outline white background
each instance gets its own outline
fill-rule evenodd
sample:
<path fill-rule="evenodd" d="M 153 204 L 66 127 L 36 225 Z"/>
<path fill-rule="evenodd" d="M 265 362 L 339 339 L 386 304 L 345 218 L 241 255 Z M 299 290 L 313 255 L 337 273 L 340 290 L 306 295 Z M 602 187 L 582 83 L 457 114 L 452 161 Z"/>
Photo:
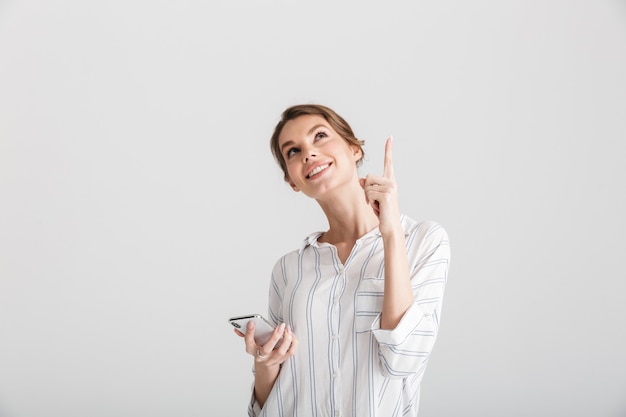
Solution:
<path fill-rule="evenodd" d="M 417 220 L 434 219 L 447 228 L 452 244 L 452 261 L 440 334 L 423 385 L 421 417 L 475 416 L 626 417 L 626 319 L 624 254 L 626 250 L 626 3 L 615 0 L 356 2 L 137 0 L 78 1 L 7 0 L 0 2 L 0 417 L 244 416 L 252 382 L 250 358 L 226 321 L 232 315 L 266 311 L 270 269 L 280 255 L 296 247 L 306 234 L 327 227 L 315 202 L 291 191 L 269 153 L 269 137 L 282 109 L 295 103 L 323 103 L 339 111 L 366 142 L 366 161 L 361 172 L 382 172 L 384 138 L 394 135 L 394 160 L 403 211 Z"/>

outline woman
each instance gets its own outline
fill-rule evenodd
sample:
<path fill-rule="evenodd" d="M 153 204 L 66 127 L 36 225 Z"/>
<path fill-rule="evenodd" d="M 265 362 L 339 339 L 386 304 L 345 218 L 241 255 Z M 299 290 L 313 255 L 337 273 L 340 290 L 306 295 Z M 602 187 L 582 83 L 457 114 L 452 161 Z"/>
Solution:
<path fill-rule="evenodd" d="M 437 332 L 449 262 L 449 246 L 446 231 L 433 221 L 417 223 L 400 212 L 392 162 L 392 139 L 386 141 L 383 175 L 359 178 L 357 169 L 364 156 L 363 142 L 357 139 L 348 123 L 330 108 L 319 105 L 296 105 L 284 111 L 271 139 L 271 149 L 292 189 L 315 199 L 327 217 L 329 229 L 309 235 L 299 248 L 281 257 L 273 268 L 269 298 L 268 318 L 276 327 L 271 339 L 263 346 L 257 346 L 254 340 L 254 324 L 249 325 L 245 337 L 246 351 L 254 357 L 254 388 L 249 410 L 249 416 L 336 416 L 353 417 L 376 416 L 417 416 L 420 395 L 420 384 Z"/>

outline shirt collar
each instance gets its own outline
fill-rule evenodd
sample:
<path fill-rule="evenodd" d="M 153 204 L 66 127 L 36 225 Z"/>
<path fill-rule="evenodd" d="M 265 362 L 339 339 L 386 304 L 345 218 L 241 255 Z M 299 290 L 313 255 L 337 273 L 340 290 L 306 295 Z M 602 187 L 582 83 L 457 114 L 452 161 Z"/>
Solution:
<path fill-rule="evenodd" d="M 317 239 L 325 232 L 321 231 L 317 231 L 308 235 L 302 242 L 299 249 L 299 252 L 301 252 L 309 245 L 317 247 Z"/>
<path fill-rule="evenodd" d="M 319 247 L 318 242 L 319 237 L 325 232 L 322 231 L 318 231 L 308 235 L 302 242 L 298 251 L 301 252 L 308 246 Z M 358 239 L 359 241 L 371 238 L 376 238 L 382 236 L 378 228 L 375 228 Z M 405 231 L 405 237 L 407 234 Z"/>
<path fill-rule="evenodd" d="M 321 231 L 316 231 L 316 232 L 309 234 L 302 242 L 299 249 L 300 254 L 307 246 L 311 246 L 318 247 L 318 238 L 325 232 Z M 367 233 L 357 240 L 367 239 L 373 237 L 380 237 L 381 234 L 377 226 L 376 228 Z M 401 214 L 401 222 L 404 230 L 405 238 L 409 235 L 407 228 L 406 219 L 404 214 Z"/>

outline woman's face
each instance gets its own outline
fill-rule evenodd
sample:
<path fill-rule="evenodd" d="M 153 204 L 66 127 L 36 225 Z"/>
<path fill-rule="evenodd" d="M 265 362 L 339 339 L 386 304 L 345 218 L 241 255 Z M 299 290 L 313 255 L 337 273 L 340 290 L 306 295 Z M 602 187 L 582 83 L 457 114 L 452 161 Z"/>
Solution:
<path fill-rule="evenodd" d="M 282 156 L 286 163 L 288 174 L 288 182 L 295 191 L 301 191 L 312 198 L 319 198 L 326 192 L 337 188 L 351 180 L 358 179 L 356 163 L 361 158 L 361 152 L 357 146 L 350 144 L 336 132 L 322 116 L 314 115 L 304 115 L 291 120 L 285 124 L 279 136 L 278 141 Z"/>

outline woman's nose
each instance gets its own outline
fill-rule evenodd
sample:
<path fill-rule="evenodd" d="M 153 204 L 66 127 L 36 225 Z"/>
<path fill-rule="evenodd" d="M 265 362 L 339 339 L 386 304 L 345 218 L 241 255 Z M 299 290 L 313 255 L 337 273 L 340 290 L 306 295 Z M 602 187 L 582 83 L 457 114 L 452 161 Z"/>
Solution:
<path fill-rule="evenodd" d="M 306 163 L 312 158 L 314 158 L 317 156 L 317 152 L 312 148 L 308 148 L 303 152 L 303 156 L 304 156 L 303 162 Z"/>

